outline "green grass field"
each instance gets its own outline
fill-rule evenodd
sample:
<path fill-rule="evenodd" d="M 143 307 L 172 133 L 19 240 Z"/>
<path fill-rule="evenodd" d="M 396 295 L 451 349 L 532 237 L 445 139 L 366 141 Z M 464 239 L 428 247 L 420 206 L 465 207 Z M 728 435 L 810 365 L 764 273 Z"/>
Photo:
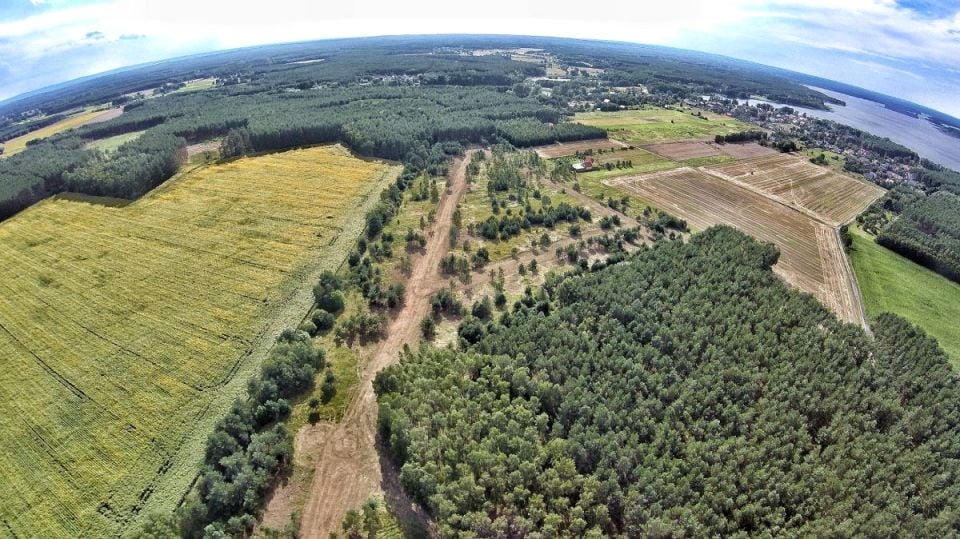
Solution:
<path fill-rule="evenodd" d="M 86 145 L 86 149 L 93 149 L 108 152 L 116 151 L 119 147 L 128 142 L 135 140 L 141 136 L 146 131 L 135 131 L 92 141 Z"/>
<path fill-rule="evenodd" d="M 854 241 L 850 256 L 867 309 L 868 316 L 872 318 L 883 312 L 890 312 L 906 318 L 937 339 L 942 347 L 950 356 L 955 368 L 960 366 L 960 285 L 875 243 L 872 236 L 857 228 L 851 227 Z"/>
<path fill-rule="evenodd" d="M 216 84 L 216 78 L 205 78 L 203 79 L 198 79 L 187 81 L 183 87 L 173 92 L 174 93 L 180 93 L 205 90 L 214 87 Z"/>
<path fill-rule="evenodd" d="M 803 150 L 802 155 L 808 158 L 814 158 L 823 153 L 827 159 L 827 165 L 822 165 L 837 173 L 850 174 L 844 170 L 845 158 L 843 155 L 830 151 L 817 148 L 810 148 Z"/>
<path fill-rule="evenodd" d="M 694 139 L 710 139 L 719 134 L 727 134 L 757 128 L 732 118 L 692 109 L 681 110 L 658 108 L 646 108 L 613 112 L 598 112 L 578 113 L 574 118 L 577 122 L 606 129 L 610 137 L 632 145 L 639 145 L 670 141 L 676 141 Z M 698 111 L 702 116 L 693 115 Z"/>

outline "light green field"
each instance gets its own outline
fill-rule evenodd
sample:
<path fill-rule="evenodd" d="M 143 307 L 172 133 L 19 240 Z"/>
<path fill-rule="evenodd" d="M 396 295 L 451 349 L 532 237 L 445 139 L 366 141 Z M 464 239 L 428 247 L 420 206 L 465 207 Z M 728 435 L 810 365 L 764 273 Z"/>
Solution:
<path fill-rule="evenodd" d="M 205 90 L 214 87 L 216 83 L 216 78 L 205 78 L 203 79 L 198 79 L 187 81 L 183 87 L 171 93 L 180 93 Z"/>
<path fill-rule="evenodd" d="M 135 140 L 141 136 L 146 131 L 134 131 L 136 132 L 127 133 L 92 141 L 86 145 L 86 148 L 108 152 L 116 151 L 119 147 L 128 142 Z"/>
<path fill-rule="evenodd" d="M 890 312 L 906 318 L 937 339 L 944 350 L 948 353 L 955 367 L 960 367 L 960 285 L 875 243 L 872 236 L 855 227 L 850 227 L 854 242 L 850 256 L 866 306 L 868 316 L 872 318 L 884 312 Z"/>
<path fill-rule="evenodd" d="M 827 159 L 827 164 L 820 166 L 825 166 L 835 172 L 849 175 L 850 173 L 844 170 L 845 158 L 843 155 L 830 151 L 817 148 L 811 148 L 803 150 L 802 154 L 809 159 L 817 156 L 822 153 L 824 154 Z"/>
<path fill-rule="evenodd" d="M 718 134 L 726 134 L 754 129 L 757 127 L 732 118 L 693 109 L 680 110 L 659 108 L 646 108 L 613 112 L 598 112 L 578 113 L 573 120 L 577 122 L 606 129 L 610 137 L 632 145 L 640 145 L 660 142 L 696 139 L 711 139 Z M 690 112 L 700 112 L 702 117 L 695 116 Z"/>

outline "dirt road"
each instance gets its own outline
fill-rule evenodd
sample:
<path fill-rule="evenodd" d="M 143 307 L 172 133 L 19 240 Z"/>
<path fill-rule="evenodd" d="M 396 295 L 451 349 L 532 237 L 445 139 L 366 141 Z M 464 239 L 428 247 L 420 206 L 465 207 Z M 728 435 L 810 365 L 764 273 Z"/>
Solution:
<path fill-rule="evenodd" d="M 414 260 L 411 276 L 406 286 L 406 303 L 391 324 L 387 338 L 381 342 L 372 359 L 365 365 L 358 390 L 342 420 L 326 433 L 316 448 L 318 458 L 313 480 L 304 509 L 300 537 L 326 539 L 331 532 L 338 532 L 344 515 L 349 510 L 359 508 L 365 501 L 385 488 L 390 489 L 389 498 L 404 499 L 395 481 L 384 481 L 381 465 L 375 445 L 378 408 L 372 382 L 378 371 L 397 362 L 404 344 L 415 345 L 419 337 L 419 321 L 430 312 L 429 296 L 444 284 L 438 273 L 440 262 L 448 250 L 448 235 L 455 209 L 466 189 L 465 171 L 473 152 L 456 160 L 450 170 L 449 190 L 440 201 L 424 255 Z"/>

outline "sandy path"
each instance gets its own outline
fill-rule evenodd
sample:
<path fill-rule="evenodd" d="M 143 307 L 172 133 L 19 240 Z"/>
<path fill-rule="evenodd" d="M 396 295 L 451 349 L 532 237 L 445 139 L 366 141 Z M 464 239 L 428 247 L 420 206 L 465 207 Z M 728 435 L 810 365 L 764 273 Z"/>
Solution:
<path fill-rule="evenodd" d="M 404 344 L 415 345 L 419 338 L 419 321 L 430 312 L 429 296 L 445 282 L 438 274 L 440 262 L 448 250 L 448 237 L 454 211 L 466 189 L 465 172 L 473 152 L 455 161 L 450 172 L 449 192 L 439 202 L 435 224 L 431 229 L 424 255 L 415 260 L 411 276 L 406 285 L 406 303 L 391 324 L 387 338 L 381 342 L 371 360 L 365 365 L 358 390 L 341 421 L 323 435 L 316 447 L 317 465 L 304 510 L 301 526 L 301 537 L 327 539 L 331 532 L 338 532 L 344 515 L 349 510 L 359 508 L 365 501 L 385 488 L 389 498 L 405 500 L 395 481 L 385 481 L 376 446 L 376 424 L 378 409 L 372 381 L 380 370 L 397 362 Z M 400 510 L 410 510 L 409 501 Z"/>

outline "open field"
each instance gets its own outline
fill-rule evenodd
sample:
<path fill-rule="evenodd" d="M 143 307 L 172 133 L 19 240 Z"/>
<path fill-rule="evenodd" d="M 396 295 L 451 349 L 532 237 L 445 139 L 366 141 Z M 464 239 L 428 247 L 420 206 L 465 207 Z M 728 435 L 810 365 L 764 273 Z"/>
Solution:
<path fill-rule="evenodd" d="M 860 286 L 868 316 L 874 317 L 884 312 L 890 312 L 908 319 L 936 339 L 950 357 L 955 367 L 960 368 L 960 327 L 957 323 L 960 318 L 960 285 L 876 243 L 872 236 L 856 227 L 851 227 L 853 246 L 850 252 L 850 258 Z"/>
<path fill-rule="evenodd" d="M 86 148 L 90 149 L 94 149 L 106 152 L 111 152 L 116 150 L 125 143 L 135 140 L 141 136 L 146 131 L 135 131 L 101 139 L 95 140 L 85 145 Z"/>
<path fill-rule="evenodd" d="M 683 110 L 656 108 L 641 109 L 612 112 L 600 112 L 578 113 L 574 118 L 577 122 L 606 129 L 611 137 L 631 145 L 644 145 L 671 141 L 712 140 L 716 134 L 728 134 L 757 128 L 732 118 L 693 109 Z M 701 116 L 695 116 L 693 112 L 699 112 Z"/>
<path fill-rule="evenodd" d="M 216 85 L 216 78 L 205 78 L 201 79 L 195 79 L 185 82 L 185 85 L 181 88 L 177 89 L 174 93 L 179 93 L 204 90 L 212 88 Z"/>
<path fill-rule="evenodd" d="M 853 279 L 847 268 L 838 236 L 833 229 L 799 212 L 737 185 L 690 168 L 681 168 L 647 175 L 622 178 L 606 182 L 635 196 L 650 205 L 665 210 L 686 220 L 693 229 L 702 230 L 715 224 L 729 224 L 761 240 L 776 243 L 782 255 L 774 270 L 787 281 L 801 290 L 812 294 L 846 321 L 860 324 L 861 316 Z"/>
<path fill-rule="evenodd" d="M 679 167 L 681 164 L 640 148 L 633 148 L 593 156 L 595 165 L 592 170 L 577 174 L 577 179 L 583 181 L 590 181 L 626 175 L 633 175 Z M 614 164 L 618 161 L 627 161 L 631 161 L 632 167 L 619 169 L 615 168 L 608 170 L 603 165 L 609 162 Z"/>
<path fill-rule="evenodd" d="M 400 171 L 397 166 L 354 158 L 340 146 L 326 146 L 234 161 L 223 165 L 202 167 L 173 179 L 140 200 L 121 208 L 57 198 L 41 202 L 0 225 L 0 353 L 5 361 L 0 388 L 0 493 L 0 515 L 7 533 L 14 536 L 85 537 L 116 535 L 148 511 L 172 509 L 196 475 L 206 437 L 214 421 L 245 389 L 246 382 L 282 327 L 297 324 L 310 300 L 309 283 L 320 270 L 337 268 L 363 227 L 362 216 L 382 187 Z"/>
<path fill-rule="evenodd" d="M 744 159 L 769 155 L 777 153 L 777 150 L 761 145 L 755 142 L 748 142 L 744 143 L 728 143 L 717 146 L 724 155 L 727 155 L 735 159 Z"/>
<path fill-rule="evenodd" d="M 18 153 L 26 148 L 26 143 L 32 140 L 45 138 L 64 131 L 90 123 L 106 121 L 122 114 L 122 108 L 87 110 L 71 116 L 53 124 L 12 139 L 2 144 L 4 148 L 3 156 L 9 156 Z"/>
<path fill-rule="evenodd" d="M 706 172 L 761 192 L 777 200 L 811 214 L 832 226 L 836 226 L 852 219 L 883 194 L 884 190 L 876 185 L 844 175 L 836 174 L 823 167 L 815 165 L 803 158 L 787 154 L 775 154 L 760 157 L 704 167 Z"/>
<path fill-rule="evenodd" d="M 702 141 L 687 141 L 683 142 L 671 142 L 648 145 L 644 149 L 672 160 L 685 160 L 719 155 L 720 151 L 714 146 Z"/>
<path fill-rule="evenodd" d="M 553 158 L 566 156 L 589 150 L 594 150 L 625 147 L 626 145 L 616 140 L 610 139 L 591 139 L 582 141 L 564 142 L 530 148 L 543 158 Z"/>
<path fill-rule="evenodd" d="M 807 148 L 802 151 L 801 154 L 808 158 L 814 158 L 823 153 L 827 161 L 826 165 L 821 165 L 826 167 L 835 172 L 845 174 L 852 174 L 844 170 L 846 159 L 844 155 L 834 152 L 817 148 Z"/>

